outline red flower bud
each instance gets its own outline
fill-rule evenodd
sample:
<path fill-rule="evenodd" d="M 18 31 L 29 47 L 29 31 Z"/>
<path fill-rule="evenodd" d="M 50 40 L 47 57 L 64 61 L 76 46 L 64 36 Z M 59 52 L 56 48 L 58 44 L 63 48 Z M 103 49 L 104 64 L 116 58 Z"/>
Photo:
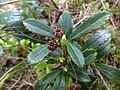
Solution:
<path fill-rule="evenodd" d="M 56 28 L 54 31 L 54 35 L 59 38 L 61 38 L 62 37 L 64 33 L 62 28 Z"/>
<path fill-rule="evenodd" d="M 81 89 L 81 85 L 77 83 L 72 83 L 71 88 L 70 86 L 70 90 L 80 90 Z"/>
<path fill-rule="evenodd" d="M 58 46 L 56 42 L 52 40 L 48 42 L 48 49 L 52 51 L 54 51 Z"/>

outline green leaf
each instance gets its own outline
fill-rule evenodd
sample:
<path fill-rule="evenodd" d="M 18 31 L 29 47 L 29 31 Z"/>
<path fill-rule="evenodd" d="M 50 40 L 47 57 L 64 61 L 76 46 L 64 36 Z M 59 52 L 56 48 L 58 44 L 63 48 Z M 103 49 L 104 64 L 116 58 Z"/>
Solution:
<path fill-rule="evenodd" d="M 87 20 L 78 26 L 75 31 L 73 31 L 72 35 L 69 37 L 71 37 L 70 40 L 74 39 L 79 38 L 87 34 L 88 33 L 93 31 L 100 27 L 101 25 L 105 24 L 106 20 L 108 20 L 110 15 L 109 13 L 105 12 L 100 12 L 96 14 L 87 19 Z"/>
<path fill-rule="evenodd" d="M 99 69 L 99 70 L 103 75 L 112 80 L 118 82 L 120 82 L 120 70 L 118 69 L 113 67 L 113 66 L 102 64 L 97 64 L 97 69 Z"/>
<path fill-rule="evenodd" d="M 79 42 L 73 41 L 73 43 L 80 51 L 82 48 L 83 47 L 79 44 L 77 43 Z"/>
<path fill-rule="evenodd" d="M 60 70 L 55 70 L 51 72 L 52 73 L 46 74 L 48 75 L 43 78 L 44 81 L 42 82 L 43 84 L 48 83 L 49 83 L 55 79 L 60 73 Z"/>
<path fill-rule="evenodd" d="M 21 13 L 15 10 L 11 10 L 4 12 L 0 12 L 0 26 L 4 26 L 5 24 L 12 23 L 13 22 L 22 20 L 23 18 L 21 15 Z"/>
<path fill-rule="evenodd" d="M 100 58 L 100 57 L 110 53 L 114 53 L 115 49 L 114 45 L 113 48 L 110 43 L 110 40 L 108 41 L 99 47 L 98 52 L 98 56 L 96 57 Z"/>
<path fill-rule="evenodd" d="M 42 82 L 43 84 L 48 83 L 49 83 L 55 79 L 60 73 L 60 70 L 55 70 L 51 72 L 52 73 L 46 74 L 48 75 L 43 78 L 44 81 Z"/>
<path fill-rule="evenodd" d="M 46 70 L 43 70 L 38 74 L 38 78 L 41 79 L 47 75 Z"/>
<path fill-rule="evenodd" d="M 61 27 L 64 31 L 66 36 L 69 37 L 71 35 L 72 31 L 72 26 L 73 26 L 70 12 L 66 10 L 65 10 L 61 16 L 60 17 L 58 23 L 60 28 Z"/>
<path fill-rule="evenodd" d="M 76 71 L 77 79 L 81 82 L 90 82 L 91 80 L 87 73 L 86 73 L 83 71 L 81 71 L 77 69 L 74 70 Z M 72 69 L 71 71 L 69 71 L 71 77 L 74 77 L 72 78 L 76 79 L 75 74 L 75 73 Z"/>
<path fill-rule="evenodd" d="M 77 47 L 73 44 L 69 42 L 67 44 L 67 48 L 69 53 L 71 57 L 73 62 L 79 67 L 83 67 L 84 63 L 85 64 L 83 55 L 79 48 Z"/>
<path fill-rule="evenodd" d="M 44 70 L 42 69 L 46 68 L 47 63 L 45 62 L 47 61 L 43 61 L 41 62 L 34 66 L 36 67 L 33 67 L 39 70 Z"/>
<path fill-rule="evenodd" d="M 28 19 L 23 22 L 23 23 L 29 31 L 30 31 L 34 33 L 46 36 L 53 37 L 53 32 L 51 28 L 47 25 L 43 23 L 40 21 L 33 19 Z"/>
<path fill-rule="evenodd" d="M 111 33 L 107 30 L 103 30 L 102 31 L 98 31 L 98 32 L 94 34 L 96 35 L 94 35 L 89 39 L 85 42 L 84 47 L 85 48 L 94 48 L 95 49 L 99 47 L 105 43 L 106 42 L 110 40 L 111 38 Z"/>
<path fill-rule="evenodd" d="M 60 73 L 56 79 L 54 86 L 54 90 L 66 90 L 66 85 L 65 76 L 63 72 L 61 74 Z"/>
<path fill-rule="evenodd" d="M 94 50 L 92 49 L 88 49 L 83 52 L 83 53 L 85 60 L 85 64 L 89 64 L 95 61 L 97 54 L 98 53 Z"/>
<path fill-rule="evenodd" d="M 98 57 L 102 56 L 110 52 L 111 51 L 111 47 L 110 43 L 111 39 L 111 33 L 107 30 L 103 30 L 98 32 L 94 34 L 96 35 L 93 35 L 90 39 L 86 41 L 83 47 L 83 50 L 87 49 L 85 48 L 90 48 L 97 49 Z"/>
<path fill-rule="evenodd" d="M 44 84 L 42 84 L 43 80 L 44 79 L 39 79 L 41 80 L 38 80 L 34 88 L 34 90 L 46 90 L 48 86 L 48 83 Z"/>
<path fill-rule="evenodd" d="M 52 51 L 50 54 L 57 57 L 62 55 L 62 51 L 61 48 L 57 47 L 59 48 L 56 48 L 56 50 Z"/>
<path fill-rule="evenodd" d="M 30 64 L 34 64 L 42 61 L 42 59 L 50 53 L 50 52 L 47 47 L 49 46 L 46 45 L 42 45 L 44 46 L 41 46 L 32 51 L 28 56 L 28 61 Z"/>
<path fill-rule="evenodd" d="M 55 79 L 60 73 L 60 70 L 55 70 L 53 71 L 45 76 L 45 77 L 39 80 L 38 81 L 35 86 L 35 90 L 46 90 L 47 87 L 49 83 Z"/>
<path fill-rule="evenodd" d="M 23 30 L 21 31 L 25 30 L 25 28 L 22 21 L 14 21 L 16 22 L 9 23 L 5 25 L 2 29 L 2 30 L 9 31 L 18 31 Z"/>

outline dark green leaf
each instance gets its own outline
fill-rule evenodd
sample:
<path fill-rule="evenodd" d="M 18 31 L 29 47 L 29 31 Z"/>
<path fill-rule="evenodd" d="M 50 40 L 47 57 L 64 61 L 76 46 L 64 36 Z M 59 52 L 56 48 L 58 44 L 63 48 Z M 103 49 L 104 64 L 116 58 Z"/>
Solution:
<path fill-rule="evenodd" d="M 71 37 L 70 40 L 82 37 L 83 36 L 90 32 L 92 32 L 92 31 L 97 29 L 98 28 L 102 25 L 105 24 L 106 20 L 108 20 L 110 15 L 109 13 L 105 12 L 100 12 L 96 14 L 87 19 L 87 20 L 78 26 L 75 31 L 74 31 L 70 37 Z"/>
<path fill-rule="evenodd" d="M 49 51 L 47 47 L 49 46 L 45 45 L 42 45 L 44 46 L 41 46 L 32 51 L 28 56 L 28 61 L 30 64 L 34 64 L 42 61 L 43 58 L 48 55 L 50 51 Z"/>
<path fill-rule="evenodd" d="M 97 52 L 95 50 L 91 49 L 87 49 L 87 50 L 83 52 L 83 53 L 85 60 L 85 64 L 89 64 L 95 61 L 97 54 Z"/>
<path fill-rule="evenodd" d="M 66 90 L 66 85 L 65 76 L 63 72 L 61 74 L 60 73 L 56 79 L 54 86 L 54 90 Z"/>
<path fill-rule="evenodd" d="M 59 47 L 55 49 L 57 50 L 52 51 L 50 54 L 54 56 L 61 56 L 62 54 L 62 52 L 60 48 Z"/>
<path fill-rule="evenodd" d="M 114 53 L 115 49 L 115 47 L 111 47 L 110 40 L 109 41 L 100 46 L 98 50 L 98 57 L 97 55 L 98 58 L 105 55 L 109 53 Z"/>
<path fill-rule="evenodd" d="M 76 75 L 77 75 L 77 79 L 81 82 L 90 82 L 91 80 L 87 73 L 84 72 L 76 69 L 75 68 L 76 74 L 75 76 L 75 72 L 73 70 L 69 71 L 70 75 L 75 79 L 76 79 Z"/>
<path fill-rule="evenodd" d="M 60 18 L 58 22 L 59 26 L 63 29 L 67 37 L 69 37 L 71 35 L 72 31 L 72 25 L 73 27 L 72 22 L 71 15 L 69 11 L 65 10 L 61 16 L 60 17 Z"/>
<path fill-rule="evenodd" d="M 46 90 L 47 87 L 49 83 L 55 79 L 60 73 L 60 70 L 55 70 L 53 71 L 45 76 L 45 77 L 39 80 L 35 86 L 35 90 Z"/>
<path fill-rule="evenodd" d="M 41 80 L 38 80 L 34 88 L 34 90 L 46 90 L 48 86 L 48 83 L 44 84 L 42 84 L 43 80 L 44 79 L 39 79 Z"/>
<path fill-rule="evenodd" d="M 48 83 L 49 83 L 55 79 L 60 73 L 61 70 L 55 70 L 53 71 L 48 74 L 46 74 L 48 75 L 43 78 L 43 83 L 42 81 L 43 84 Z"/>
<path fill-rule="evenodd" d="M 82 67 L 83 66 L 85 62 L 84 63 L 84 58 L 82 53 L 79 48 L 78 48 L 73 44 L 69 42 L 67 44 L 67 48 L 69 53 L 71 57 L 73 62 L 80 67 Z"/>
<path fill-rule="evenodd" d="M 53 32 L 51 28 L 47 25 L 40 21 L 33 19 L 28 19 L 23 22 L 23 23 L 29 31 L 30 31 L 34 33 L 46 36 L 53 37 Z"/>
<path fill-rule="evenodd" d="M 108 78 L 114 81 L 119 82 L 120 82 L 120 70 L 116 68 L 113 67 L 113 66 L 102 64 L 97 64 L 97 67 L 102 74 Z"/>

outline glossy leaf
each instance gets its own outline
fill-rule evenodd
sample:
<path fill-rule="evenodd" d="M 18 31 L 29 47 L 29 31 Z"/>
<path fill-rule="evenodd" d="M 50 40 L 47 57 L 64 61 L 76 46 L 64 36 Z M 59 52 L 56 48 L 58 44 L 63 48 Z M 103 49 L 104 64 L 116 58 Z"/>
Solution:
<path fill-rule="evenodd" d="M 87 50 L 83 52 L 83 53 L 85 60 L 85 64 L 89 64 L 95 61 L 96 60 L 97 52 L 95 50 L 91 49 L 87 49 Z"/>
<path fill-rule="evenodd" d="M 85 64 L 84 59 L 84 57 L 82 53 L 79 48 L 78 48 L 73 44 L 69 42 L 67 44 L 68 54 L 69 52 L 71 59 L 72 57 L 72 61 L 78 66 L 81 67 Z"/>
<path fill-rule="evenodd" d="M 111 33 L 107 30 L 103 30 L 96 33 L 96 34 L 92 36 L 89 40 L 86 41 L 83 47 L 83 50 L 87 48 L 90 48 L 97 49 L 98 55 L 98 57 L 102 55 L 100 55 L 101 52 L 105 54 L 106 54 L 107 52 L 108 54 L 111 49 L 110 41 L 111 39 Z"/>
<path fill-rule="evenodd" d="M 113 67 L 113 66 L 102 64 L 97 64 L 97 67 L 102 74 L 108 78 L 114 81 L 119 82 L 120 82 L 120 70 L 116 68 Z"/>
<path fill-rule="evenodd" d="M 95 33 L 95 35 L 93 35 L 90 39 L 85 42 L 84 47 L 85 48 L 94 48 L 95 49 L 102 45 L 106 42 L 110 40 L 108 39 L 111 39 L 111 33 L 107 30 L 101 30 L 103 31 L 97 31 L 99 32 Z"/>
<path fill-rule="evenodd" d="M 96 14 L 87 19 L 87 20 L 78 26 L 75 31 L 73 31 L 72 35 L 69 37 L 71 37 L 70 40 L 82 37 L 83 36 L 90 32 L 94 31 L 102 25 L 105 24 L 106 20 L 108 20 L 110 15 L 109 13 L 105 12 L 100 12 Z"/>
<path fill-rule="evenodd" d="M 44 46 L 41 46 L 32 51 L 28 56 L 28 61 L 30 64 L 34 64 L 42 61 L 42 59 L 50 53 L 50 52 L 47 47 L 49 46 L 46 45 L 42 45 Z"/>
<path fill-rule="evenodd" d="M 55 70 L 51 72 L 52 73 L 46 74 L 48 75 L 43 78 L 44 81 L 42 82 L 43 84 L 48 83 L 55 79 L 60 73 L 61 70 Z"/>
<path fill-rule="evenodd" d="M 110 41 L 111 40 L 108 41 L 99 47 L 98 52 L 98 57 L 97 55 L 98 58 L 105 55 L 109 53 L 114 53 L 116 48 L 114 47 L 116 46 L 111 46 Z"/>
<path fill-rule="evenodd" d="M 67 37 L 69 37 L 71 35 L 72 31 L 72 25 L 73 27 L 72 22 L 72 20 L 71 15 L 69 11 L 65 10 L 61 16 L 60 17 L 58 23 L 60 28 L 61 27 L 63 29 Z"/>
<path fill-rule="evenodd" d="M 5 24 L 12 23 L 13 22 L 22 20 L 23 18 L 21 15 L 21 13 L 15 10 L 9 10 L 11 11 L 1 12 L 0 13 L 0 26 L 4 26 Z"/>
<path fill-rule="evenodd" d="M 30 32 L 31 30 L 31 32 L 45 36 L 53 37 L 53 32 L 51 28 L 47 25 L 40 21 L 33 19 L 28 19 L 23 22 L 23 23 Z"/>
<path fill-rule="evenodd" d="M 61 75 L 60 73 L 56 79 L 54 86 L 54 90 L 66 90 L 66 84 L 65 77 L 64 73 L 61 73 Z"/>

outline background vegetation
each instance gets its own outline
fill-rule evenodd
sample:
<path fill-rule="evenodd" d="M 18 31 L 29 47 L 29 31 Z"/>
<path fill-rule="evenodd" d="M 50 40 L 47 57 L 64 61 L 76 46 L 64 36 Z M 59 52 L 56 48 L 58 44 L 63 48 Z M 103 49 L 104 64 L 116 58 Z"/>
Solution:
<path fill-rule="evenodd" d="M 38 79 L 43 77 L 45 76 L 45 72 L 41 72 L 41 64 L 39 66 L 39 64 L 35 66 L 30 66 L 27 61 L 28 59 L 27 57 L 30 52 L 42 44 L 46 44 L 49 40 L 50 39 L 45 37 L 34 33 L 34 34 L 27 30 L 25 26 L 23 25 L 22 20 L 27 20 L 25 19 L 31 18 L 38 19 L 40 22 L 50 26 L 54 28 L 56 27 L 59 19 L 59 17 L 62 13 L 64 9 L 66 9 L 70 11 L 72 15 L 73 21 L 73 27 L 77 26 L 83 22 L 89 17 L 100 11 L 107 11 L 111 13 L 111 17 L 107 24 L 104 25 L 100 28 L 104 28 L 109 29 L 112 35 L 112 39 L 111 40 L 114 47 L 114 44 L 116 48 L 114 53 L 107 54 L 107 56 L 99 59 L 101 60 L 97 63 L 103 63 L 111 65 L 119 70 L 120 66 L 120 45 L 119 47 L 120 39 L 120 1 L 118 0 L 21 0 L 0 0 L 0 53 L 0 89 L 3 90 L 33 90 L 34 87 Z M 107 90 L 105 85 L 103 85 L 101 79 L 97 80 L 96 78 L 89 89 L 94 90 L 92 87 L 95 87 L 95 90 Z M 104 78 L 108 87 L 112 90 L 120 90 L 119 83 L 115 83 L 107 78 L 105 76 Z M 49 65 L 45 66 L 45 70 L 48 74 L 53 68 L 50 63 Z M 91 33 L 80 40 L 80 44 L 83 44 L 91 35 Z M 48 87 L 49 90 L 52 87 Z M 45 64 L 44 61 L 42 64 Z M 99 84 L 97 83 L 95 82 L 99 82 Z M 54 58 L 49 58 L 52 59 Z M 120 78 L 119 76 L 118 79 Z"/>

